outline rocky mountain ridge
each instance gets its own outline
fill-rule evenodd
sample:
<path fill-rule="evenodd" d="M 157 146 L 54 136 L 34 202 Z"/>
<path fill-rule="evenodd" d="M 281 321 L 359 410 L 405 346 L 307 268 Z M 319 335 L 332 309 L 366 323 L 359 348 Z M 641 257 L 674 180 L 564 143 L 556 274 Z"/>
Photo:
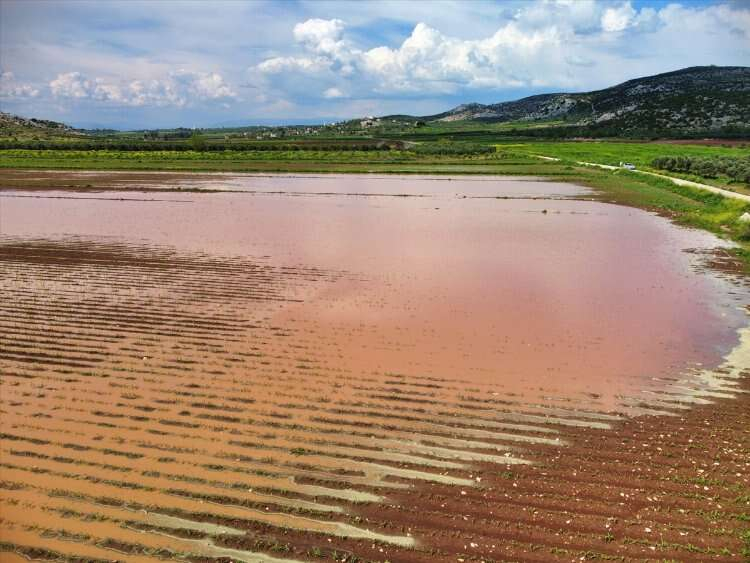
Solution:
<path fill-rule="evenodd" d="M 750 67 L 733 67 L 703 66 L 635 79 L 602 90 L 580 93 L 556 93 L 536 95 L 513 101 L 490 104 L 466 103 L 443 113 L 420 118 L 428 122 L 473 121 L 498 122 L 524 122 L 561 121 L 570 125 L 589 126 L 602 124 L 625 131 L 639 129 L 678 130 L 701 129 L 709 130 L 729 126 L 750 127 Z"/>

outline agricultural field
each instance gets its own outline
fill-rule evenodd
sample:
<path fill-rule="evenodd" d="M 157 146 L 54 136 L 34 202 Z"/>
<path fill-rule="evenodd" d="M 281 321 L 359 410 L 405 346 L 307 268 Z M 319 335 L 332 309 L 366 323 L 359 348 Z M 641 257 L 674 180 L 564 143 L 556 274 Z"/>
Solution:
<path fill-rule="evenodd" d="M 569 161 L 584 161 L 617 166 L 623 162 L 629 162 L 641 169 L 658 170 L 653 167 L 654 159 L 686 157 L 694 159 L 711 160 L 730 159 L 738 161 L 750 162 L 750 145 L 730 143 L 710 145 L 663 143 L 600 141 L 584 141 L 582 142 L 555 142 L 507 143 L 498 145 L 499 150 L 508 149 L 530 154 L 534 154 L 557 158 Z M 697 180 L 719 186 L 733 188 L 744 193 L 748 192 L 748 182 L 734 180 L 721 173 L 709 176 L 675 172 L 674 176 Z"/>
<path fill-rule="evenodd" d="M 0 558 L 91 561 L 457 561 L 566 561 L 578 559 L 741 561 L 750 553 L 749 451 L 747 288 L 743 272 L 750 271 L 750 227 L 738 221 L 750 204 L 645 175 L 580 166 L 578 160 L 609 164 L 627 160 L 646 170 L 657 155 L 744 159 L 746 148 L 645 143 L 507 141 L 488 138 L 462 141 L 423 138 L 401 148 L 378 147 L 370 140 L 262 143 L 232 150 L 78 149 L 69 138 L 51 149 L 0 149 L 1 382 L 0 495 Z M 743 193 L 744 184 L 699 178 Z M 515 249 L 525 240 L 522 265 Z"/>
<path fill-rule="evenodd" d="M 0 0 L 0 563 L 667 563 L 750 563 L 750 65 L 750 0 L 568 0 L 368 1 Z"/>
<path fill-rule="evenodd" d="M 485 129 L 480 136 L 463 139 L 447 133 L 441 135 L 417 137 L 406 144 L 393 138 L 348 140 L 344 138 L 326 140 L 302 139 L 283 141 L 234 142 L 228 141 L 204 142 L 202 150 L 193 150 L 189 142 L 183 142 L 181 150 L 161 150 L 160 146 L 170 147 L 175 143 L 146 143 L 138 141 L 126 146 L 107 147 L 107 143 L 93 142 L 98 148 L 73 148 L 78 141 L 53 144 L 43 148 L 0 148 L 0 167 L 11 168 L 152 169 L 217 170 L 255 171 L 271 169 L 274 162 L 279 171 L 287 167 L 314 167 L 313 163 L 319 163 L 318 169 L 336 171 L 338 167 L 360 164 L 391 165 L 401 164 L 446 165 L 533 165 L 539 156 L 558 158 L 569 162 L 584 161 L 617 166 L 622 162 L 630 162 L 642 169 L 653 170 L 654 159 L 687 157 L 692 159 L 715 160 L 727 159 L 745 163 L 750 159 L 750 145 L 728 142 L 709 145 L 649 142 L 595 141 L 548 141 L 510 140 Z M 746 181 L 728 176 L 720 171 L 709 176 L 676 171 L 673 175 L 745 192 L 749 189 Z"/>
<path fill-rule="evenodd" d="M 620 177 L 597 170 L 587 179 L 604 187 L 515 176 L 280 175 L 8 170 L 0 172 L 0 289 L 2 433 L 0 437 L 0 548 L 3 560 L 152 561 L 167 559 L 194 561 L 564 561 L 588 559 L 743 561 L 750 549 L 750 412 L 748 379 L 747 286 L 733 264 L 729 244 L 704 230 L 684 229 L 658 214 L 605 202 L 633 186 L 606 186 Z M 643 182 L 639 203 L 670 205 L 678 213 L 706 209 L 706 217 L 740 213 L 740 206 Z M 566 165 L 541 163 L 565 180 Z"/>

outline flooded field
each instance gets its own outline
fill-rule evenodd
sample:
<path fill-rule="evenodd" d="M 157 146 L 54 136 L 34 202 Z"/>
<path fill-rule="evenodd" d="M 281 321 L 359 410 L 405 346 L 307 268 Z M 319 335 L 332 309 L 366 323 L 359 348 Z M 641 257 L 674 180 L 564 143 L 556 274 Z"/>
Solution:
<path fill-rule="evenodd" d="M 746 287 L 730 275 L 706 266 L 724 245 L 716 236 L 679 227 L 649 212 L 596 202 L 586 188 L 525 178 L 476 177 L 270 176 L 208 174 L 4 172 L 0 176 L 0 518 L 0 558 L 148 561 L 162 559 L 256 561 L 328 559 L 398 561 L 569 561 L 589 552 L 635 559 L 738 560 L 736 536 L 704 533 L 712 524 L 695 511 L 728 510 L 725 499 L 748 493 L 747 386 L 740 377 L 750 366 Z M 697 466 L 722 473 L 721 492 L 693 496 Z M 707 450 L 690 451 L 701 435 Z M 706 437 L 710 417 L 723 417 Z"/>

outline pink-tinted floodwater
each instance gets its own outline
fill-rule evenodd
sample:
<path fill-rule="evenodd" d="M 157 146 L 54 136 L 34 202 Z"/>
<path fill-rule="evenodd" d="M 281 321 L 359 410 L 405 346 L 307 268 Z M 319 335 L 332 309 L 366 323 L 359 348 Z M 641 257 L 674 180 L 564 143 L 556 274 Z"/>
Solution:
<path fill-rule="evenodd" d="M 674 226 L 669 221 L 644 211 L 586 200 L 585 188 L 530 179 L 337 176 L 246 176 L 209 174 L 165 183 L 183 191 L 5 192 L 0 200 L 0 233 L 5 241 L 106 242 L 214 257 L 257 260 L 275 268 L 303 268 L 330 273 L 322 283 L 289 285 L 285 290 L 294 300 L 262 311 L 263 318 L 286 332 L 286 342 L 308 345 L 327 365 L 356 374 L 391 373 L 437 378 L 528 397 L 594 397 L 602 407 L 614 407 L 621 396 L 636 396 L 662 378 L 674 378 L 702 366 L 716 366 L 737 341 L 737 330 L 746 320 L 738 308 L 747 297 L 716 274 L 698 267 L 698 256 L 685 250 L 714 248 L 722 243 L 711 235 Z"/>

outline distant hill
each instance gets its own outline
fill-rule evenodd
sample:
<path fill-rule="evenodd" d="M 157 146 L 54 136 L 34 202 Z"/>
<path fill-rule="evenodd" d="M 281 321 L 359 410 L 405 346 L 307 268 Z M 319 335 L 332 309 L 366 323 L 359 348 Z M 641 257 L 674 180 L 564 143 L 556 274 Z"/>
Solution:
<path fill-rule="evenodd" d="M 750 67 L 734 67 L 702 66 L 652 76 L 634 79 L 606 89 L 582 93 L 557 93 L 537 95 L 514 101 L 486 105 L 477 103 L 465 104 L 443 113 L 418 118 L 428 122 L 473 121 L 496 122 L 528 122 L 563 121 L 565 125 L 610 130 L 615 135 L 646 131 L 675 132 L 706 131 L 736 128 L 750 129 Z"/>
<path fill-rule="evenodd" d="M 80 136 L 84 133 L 63 123 L 48 120 L 22 117 L 0 112 L 0 137 L 13 137 L 22 138 L 37 137 L 41 139 L 52 137 L 69 136 Z"/>
<path fill-rule="evenodd" d="M 503 134 L 538 137 L 661 137 L 665 138 L 702 137 L 750 138 L 750 67 L 700 66 L 631 80 L 605 89 L 580 93 L 553 93 L 536 95 L 513 101 L 490 104 L 468 103 L 435 115 L 425 116 L 395 115 L 338 122 L 333 129 L 321 132 L 336 135 L 362 134 L 386 136 L 390 134 L 414 135 L 418 128 L 424 134 L 441 134 L 441 126 L 454 132 L 465 129 L 461 124 L 448 127 L 450 121 L 466 123 L 467 137 L 483 128 L 481 124 L 508 124 L 500 127 L 486 127 L 496 132 L 501 129 Z M 81 130 L 53 121 L 15 116 L 0 112 L 0 138 L 8 142 L 68 138 L 93 140 L 117 134 L 115 130 Z M 163 139 L 187 137 L 192 130 L 181 128 L 164 130 Z M 265 127 L 248 126 L 216 131 L 222 135 L 240 132 L 252 133 Z M 135 137 L 145 137 L 154 131 L 134 131 Z M 294 127 L 280 127 L 285 135 Z"/>

